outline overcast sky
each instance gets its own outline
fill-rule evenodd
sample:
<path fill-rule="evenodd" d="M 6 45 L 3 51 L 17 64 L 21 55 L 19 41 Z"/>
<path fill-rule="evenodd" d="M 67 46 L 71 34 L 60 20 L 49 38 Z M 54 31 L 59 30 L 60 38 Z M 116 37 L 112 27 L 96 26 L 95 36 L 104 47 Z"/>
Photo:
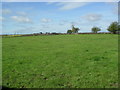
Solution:
<path fill-rule="evenodd" d="M 103 33 L 104 32 L 105 32 L 110 23 L 114 21 L 118 21 L 118 15 L 117 11 L 118 7 L 117 1 L 116 3 L 114 2 L 79 2 L 3 2 L 2 5 L 2 13 L 0 17 L 0 21 L 3 23 L 0 22 L 0 23 L 3 26 L 2 31 L 3 34 L 12 34 L 16 33 L 20 34 L 25 33 L 29 33 L 48 32 L 60 32 L 64 33 L 69 29 L 71 29 L 71 25 L 74 24 L 75 26 L 80 28 L 80 31 L 78 32 L 90 32 L 92 27 L 95 26 L 97 26 L 101 28 Z"/>

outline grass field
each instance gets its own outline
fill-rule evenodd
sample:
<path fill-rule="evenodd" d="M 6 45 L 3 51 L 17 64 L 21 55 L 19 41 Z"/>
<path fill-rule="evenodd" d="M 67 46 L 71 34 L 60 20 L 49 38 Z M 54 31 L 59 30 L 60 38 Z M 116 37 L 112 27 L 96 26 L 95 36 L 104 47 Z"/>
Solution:
<path fill-rule="evenodd" d="M 43 36 L 39 36 L 19 37 L 3 38 L 3 48 L 2 46 L 3 52 L 2 51 L 3 57 L 2 64 L 3 66 L 2 77 L 3 81 L 2 79 L 3 86 L 13 88 L 117 88 L 118 80 L 118 37 L 117 35 L 107 34 L 109 35 L 101 34 L 89 35 L 85 34 L 87 35 L 61 35 Z"/>

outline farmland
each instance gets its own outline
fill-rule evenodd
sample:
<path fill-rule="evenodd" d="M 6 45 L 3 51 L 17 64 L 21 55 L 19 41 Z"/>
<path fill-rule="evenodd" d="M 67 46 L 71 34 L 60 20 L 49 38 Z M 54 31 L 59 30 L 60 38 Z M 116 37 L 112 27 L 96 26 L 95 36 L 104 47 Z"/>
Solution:
<path fill-rule="evenodd" d="M 2 47 L 2 64 L 3 68 L 2 73 L 2 80 L 3 86 L 11 88 L 117 88 L 118 80 L 118 35 L 108 34 L 98 34 L 90 35 L 86 34 L 84 35 L 53 35 L 39 36 L 19 37 L 15 37 L 3 38 L 2 41 L 3 46 Z"/>

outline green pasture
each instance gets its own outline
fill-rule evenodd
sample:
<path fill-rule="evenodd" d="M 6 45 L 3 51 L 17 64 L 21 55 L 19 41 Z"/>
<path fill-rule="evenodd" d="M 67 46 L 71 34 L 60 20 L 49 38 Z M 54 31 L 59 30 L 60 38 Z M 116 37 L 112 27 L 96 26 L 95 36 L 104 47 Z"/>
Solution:
<path fill-rule="evenodd" d="M 84 35 L 53 35 L 37 36 L 15 37 L 6 37 L 2 38 L 2 84 L 4 87 L 13 88 L 117 88 L 118 82 L 118 35 L 108 34 L 86 34 Z"/>

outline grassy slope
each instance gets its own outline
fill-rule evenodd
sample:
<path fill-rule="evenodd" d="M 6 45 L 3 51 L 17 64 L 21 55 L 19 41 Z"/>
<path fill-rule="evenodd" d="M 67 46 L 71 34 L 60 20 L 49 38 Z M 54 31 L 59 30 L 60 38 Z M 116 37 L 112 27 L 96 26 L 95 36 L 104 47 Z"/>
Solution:
<path fill-rule="evenodd" d="M 91 88 L 118 87 L 116 86 L 118 79 L 118 64 L 117 66 L 118 60 L 118 46 L 117 35 L 57 35 L 55 36 L 37 36 L 23 37 L 3 38 L 3 85 L 9 87 L 28 87 L 26 88 L 32 87 L 37 88 L 41 87 L 50 88 L 56 87 L 57 88 L 67 87 L 76 88 Z"/>

